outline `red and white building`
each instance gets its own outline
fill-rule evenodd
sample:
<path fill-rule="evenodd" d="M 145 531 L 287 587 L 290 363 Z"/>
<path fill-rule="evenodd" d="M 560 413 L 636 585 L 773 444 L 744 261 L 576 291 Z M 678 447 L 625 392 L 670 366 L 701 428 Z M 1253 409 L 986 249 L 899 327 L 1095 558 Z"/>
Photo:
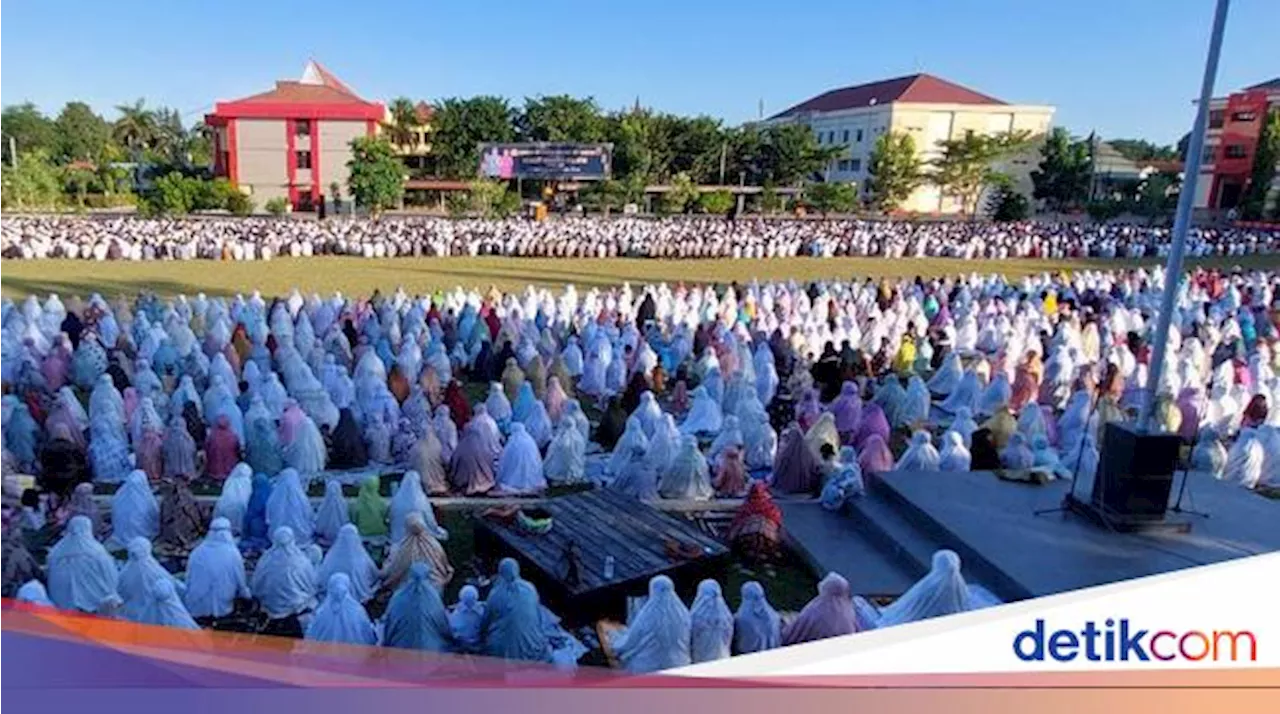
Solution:
<path fill-rule="evenodd" d="M 1262 127 L 1270 110 L 1280 109 L 1280 77 L 1249 87 L 1223 98 L 1216 98 L 1211 101 L 1203 156 L 1197 179 L 1194 206 L 1199 209 L 1228 210 L 1237 207 L 1244 195 L 1250 179 Z M 1272 191 L 1277 190 L 1277 183 L 1273 182 Z"/>
<path fill-rule="evenodd" d="M 311 60 L 297 81 L 278 81 L 273 90 L 236 100 L 216 103 L 213 112 L 205 116 L 206 124 L 214 129 L 214 174 L 228 179 L 251 197 L 259 207 L 275 197 L 286 197 L 295 211 L 312 211 L 329 192 L 330 184 L 341 184 L 345 195 L 351 139 L 376 133 L 387 112 L 382 104 L 365 100 L 320 65 Z"/>

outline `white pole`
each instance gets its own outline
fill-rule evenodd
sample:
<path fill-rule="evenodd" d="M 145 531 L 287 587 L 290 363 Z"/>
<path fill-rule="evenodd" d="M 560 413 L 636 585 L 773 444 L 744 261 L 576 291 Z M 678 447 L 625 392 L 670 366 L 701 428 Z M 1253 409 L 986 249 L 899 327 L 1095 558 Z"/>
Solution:
<path fill-rule="evenodd" d="M 1217 4 L 1197 109 L 1184 166 L 1184 177 L 1172 231 L 1170 251 L 1165 271 L 1165 283 L 1158 320 L 1154 336 L 1153 356 L 1149 371 L 1147 389 L 1137 425 L 1139 430 L 1146 431 L 1152 416 L 1165 364 L 1167 343 L 1175 300 L 1182 278 L 1185 243 L 1192 212 L 1195 190 L 1201 164 L 1206 126 L 1230 0 L 1217 0 Z"/>

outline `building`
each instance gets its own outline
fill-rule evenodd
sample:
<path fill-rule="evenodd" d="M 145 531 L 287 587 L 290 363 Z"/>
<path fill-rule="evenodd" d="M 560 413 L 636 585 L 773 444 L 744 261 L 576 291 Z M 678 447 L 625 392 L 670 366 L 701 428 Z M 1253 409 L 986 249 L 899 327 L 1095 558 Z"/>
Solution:
<path fill-rule="evenodd" d="M 1194 206 L 1199 209 L 1224 210 L 1235 208 L 1243 197 L 1250 178 L 1262 128 L 1269 111 L 1280 110 L 1280 76 L 1222 98 L 1211 99 L 1204 150 L 1196 187 Z M 1272 193 L 1280 189 L 1280 184 L 1273 180 Z"/>
<path fill-rule="evenodd" d="M 870 155 L 878 137 L 887 132 L 901 132 L 911 135 L 924 162 L 940 156 L 938 142 L 964 136 L 967 131 L 990 134 L 1025 130 L 1034 135 L 1046 134 L 1051 124 L 1054 107 L 1034 105 L 1014 105 L 926 73 L 831 90 L 800 103 L 766 120 L 765 124 L 796 122 L 807 124 L 814 132 L 820 145 L 845 147 L 847 154 L 828 167 L 826 180 L 855 182 L 866 187 Z M 942 195 L 936 186 L 926 185 L 918 188 L 899 210 L 924 213 L 953 213 L 961 211 L 960 200 Z M 1013 176 L 1020 191 L 1031 195 L 1030 173 L 1036 162 L 1031 155 L 1010 158 L 1001 169 Z"/>
<path fill-rule="evenodd" d="M 430 171 L 431 136 L 432 128 L 431 122 L 434 112 L 433 108 L 425 102 L 419 101 L 413 107 L 413 121 L 405 127 L 403 132 L 398 131 L 399 127 L 393 112 L 388 108 L 383 126 L 395 129 L 389 131 L 387 135 L 391 140 L 398 154 L 411 174 L 421 177 Z"/>
<path fill-rule="evenodd" d="M 318 205 L 333 183 L 346 186 L 351 139 L 376 134 L 386 113 L 382 104 L 365 100 L 320 65 L 311 60 L 297 81 L 278 81 L 272 90 L 234 101 L 218 102 L 204 120 L 214 131 L 214 174 L 223 176 L 251 196 L 259 208 L 273 198 L 285 197 L 296 211 L 309 211 Z"/>
<path fill-rule="evenodd" d="M 1095 141 L 1092 160 L 1092 173 L 1090 185 L 1090 199 L 1112 198 L 1117 199 L 1134 197 L 1143 182 L 1153 175 L 1161 173 L 1176 177 L 1182 182 L 1182 162 L 1174 160 L 1151 160 L 1135 161 L 1125 157 L 1108 142 Z"/>

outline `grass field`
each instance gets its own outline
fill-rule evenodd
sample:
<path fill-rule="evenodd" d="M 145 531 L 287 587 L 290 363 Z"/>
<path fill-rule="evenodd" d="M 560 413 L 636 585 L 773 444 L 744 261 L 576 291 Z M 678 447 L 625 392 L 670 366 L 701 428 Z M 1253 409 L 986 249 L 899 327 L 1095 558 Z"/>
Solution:
<path fill-rule="evenodd" d="M 966 261 L 954 259 L 800 258 L 757 260 L 704 260 L 480 258 L 408 258 L 380 259 L 315 257 L 264 262 L 169 261 L 161 262 L 99 262 L 58 260 L 4 261 L 0 286 L 5 297 L 20 299 L 32 294 L 87 295 L 97 292 L 109 297 L 149 290 L 165 295 L 184 294 L 232 295 L 257 289 L 266 295 L 282 295 L 294 288 L 326 294 L 337 289 L 349 295 L 367 295 L 377 288 L 387 292 L 401 286 L 413 294 L 456 287 L 487 289 L 491 285 L 508 291 L 532 284 L 559 288 L 571 283 L 581 287 L 615 286 L 627 280 L 635 284 L 655 282 L 726 283 L 733 281 L 841 278 L 873 276 L 904 277 L 998 272 L 1012 277 L 1058 270 L 1093 269 L 1154 265 L 1160 261 L 1050 260 L 1019 259 Z M 1256 257 L 1195 261 L 1191 264 L 1226 267 L 1242 264 L 1248 267 L 1280 269 L 1280 254 Z"/>

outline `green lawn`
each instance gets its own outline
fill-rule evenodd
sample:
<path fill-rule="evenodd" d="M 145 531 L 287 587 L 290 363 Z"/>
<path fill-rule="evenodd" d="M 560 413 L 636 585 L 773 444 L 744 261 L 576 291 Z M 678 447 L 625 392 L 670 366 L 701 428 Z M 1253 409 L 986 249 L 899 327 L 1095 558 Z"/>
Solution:
<path fill-rule="evenodd" d="M 481 258 L 412 258 L 374 259 L 335 257 L 316 257 L 255 262 L 222 262 L 212 261 L 98 262 L 61 260 L 5 261 L 0 286 L 5 297 L 19 299 L 31 294 L 87 295 L 97 291 L 108 297 L 120 294 L 132 295 L 144 289 L 166 295 L 187 294 L 232 295 L 257 289 L 265 295 L 281 295 L 294 288 L 326 294 L 335 290 L 354 295 L 367 295 L 377 288 L 387 292 L 401 286 L 414 294 L 452 287 L 518 289 L 530 284 L 559 287 L 572 283 L 580 287 L 611 286 L 627 281 L 638 284 L 654 282 L 725 283 L 733 281 L 838 278 L 867 275 L 892 277 L 933 276 L 979 272 L 1015 276 L 1067 269 L 1092 269 L 1156 264 L 1160 261 L 1044 260 L 967 261 L 951 259 L 799 258 L 756 260 L 704 260 Z M 1280 268 L 1280 254 L 1242 259 L 1214 259 L 1192 263 L 1225 268 L 1241 263 L 1251 267 Z"/>

